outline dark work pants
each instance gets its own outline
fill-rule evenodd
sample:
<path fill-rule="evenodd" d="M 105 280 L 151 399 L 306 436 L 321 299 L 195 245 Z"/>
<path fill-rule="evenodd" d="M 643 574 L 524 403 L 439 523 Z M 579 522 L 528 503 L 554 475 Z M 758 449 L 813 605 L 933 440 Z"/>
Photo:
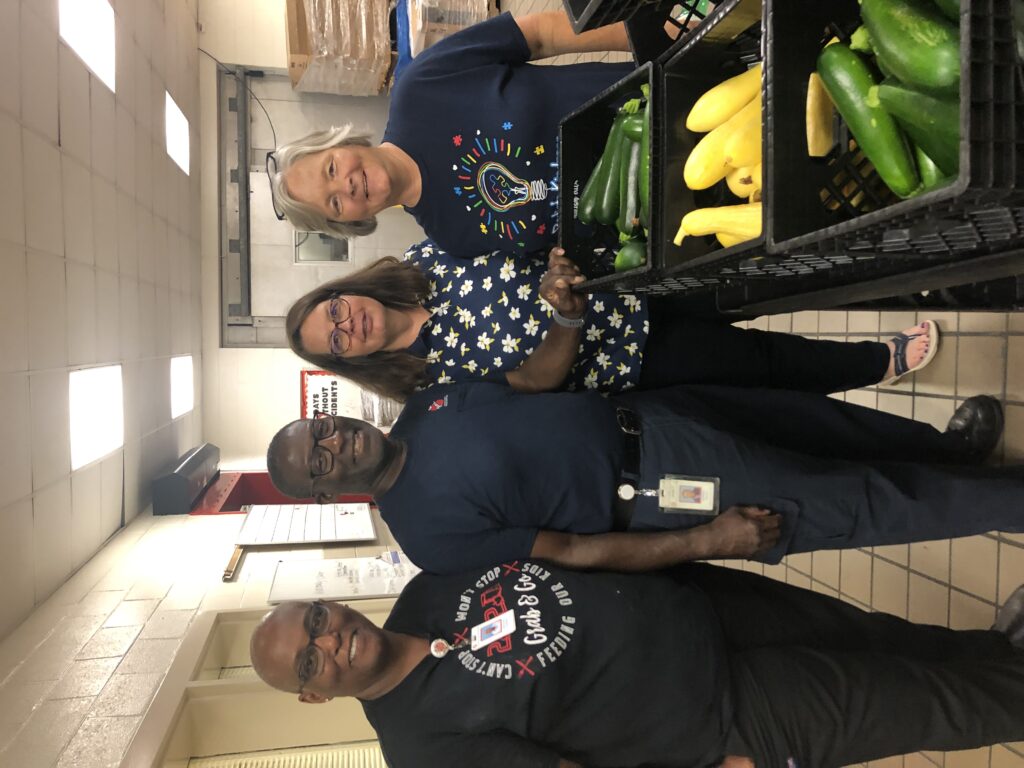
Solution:
<path fill-rule="evenodd" d="M 991 631 L 956 631 L 941 627 L 914 624 L 887 614 L 866 612 L 837 599 L 746 572 L 696 564 L 679 569 L 680 578 L 693 581 L 708 594 L 721 621 L 733 678 L 734 727 L 739 738 L 729 745 L 729 752 L 750 755 L 758 768 L 783 768 L 789 756 L 802 768 L 831 768 L 921 750 L 960 750 L 1024 738 L 1024 653 L 1012 647 L 1002 634 Z"/>
<path fill-rule="evenodd" d="M 907 419 L 854 406 L 810 393 L 771 393 L 705 388 L 678 387 L 656 391 L 616 396 L 613 400 L 636 410 L 642 424 L 640 488 L 656 488 L 663 474 L 719 478 L 719 509 L 746 504 L 763 506 L 783 515 L 782 537 L 777 545 L 758 558 L 775 563 L 785 554 L 826 549 L 851 548 L 967 536 L 994 530 L 1024 532 L 1024 471 L 1018 467 L 1002 468 L 948 466 L 937 463 L 946 440 L 937 431 Z M 661 511 L 656 498 L 638 497 L 630 530 L 651 530 L 692 527 L 708 522 L 707 516 Z M 727 422 L 748 417 L 747 425 L 731 430 Z M 721 406 L 730 402 L 736 406 L 732 414 Z M 921 461 L 894 461 L 897 456 Z M 792 434 L 784 430 L 788 420 Z M 752 402 L 743 406 L 744 395 Z"/>
<path fill-rule="evenodd" d="M 792 334 L 737 328 L 725 321 L 713 321 L 680 314 L 652 299 L 649 303 L 649 333 L 643 354 L 643 362 L 637 389 L 650 390 L 678 384 L 723 384 L 740 387 L 761 387 L 823 393 L 844 391 L 878 383 L 886 371 L 890 357 L 887 345 L 879 342 L 842 342 L 808 339 Z"/>
<path fill-rule="evenodd" d="M 929 463 L 961 463 L 966 444 L 958 434 L 941 432 L 929 424 L 835 399 L 797 391 L 717 386 L 687 386 L 685 390 L 685 413 L 730 434 L 760 441 L 773 446 L 821 458 L 834 458 L 855 461 L 909 461 Z"/>

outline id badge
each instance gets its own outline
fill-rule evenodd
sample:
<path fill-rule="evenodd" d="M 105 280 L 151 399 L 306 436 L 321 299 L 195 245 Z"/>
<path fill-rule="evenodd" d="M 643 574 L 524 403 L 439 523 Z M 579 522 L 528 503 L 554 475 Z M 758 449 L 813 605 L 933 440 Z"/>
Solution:
<path fill-rule="evenodd" d="M 663 511 L 706 515 L 711 516 L 717 515 L 719 510 L 719 477 L 702 477 L 675 475 L 663 475 L 659 484 L 659 505 Z"/>
<path fill-rule="evenodd" d="M 515 632 L 515 617 L 513 611 L 509 610 L 489 620 L 475 626 L 471 630 L 471 650 L 476 651 Z"/>

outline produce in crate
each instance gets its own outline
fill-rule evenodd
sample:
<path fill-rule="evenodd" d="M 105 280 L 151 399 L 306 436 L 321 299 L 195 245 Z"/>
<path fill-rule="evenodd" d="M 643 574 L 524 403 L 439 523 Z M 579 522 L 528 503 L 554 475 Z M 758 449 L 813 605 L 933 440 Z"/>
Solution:
<path fill-rule="evenodd" d="M 761 189 L 761 163 L 754 166 L 746 166 L 732 170 L 726 177 L 727 186 L 734 195 L 741 198 L 748 198 Z"/>
<path fill-rule="evenodd" d="M 824 157 L 829 153 L 835 143 L 834 128 L 834 106 L 817 72 L 812 72 L 808 80 L 805 118 L 808 150 L 808 154 L 813 157 Z"/>
<path fill-rule="evenodd" d="M 836 43 L 825 46 L 819 55 L 816 67 L 828 94 L 864 152 L 870 160 L 886 185 L 899 196 L 906 198 L 919 189 L 920 181 L 907 141 L 892 115 L 878 103 L 871 104 L 869 93 L 878 83 L 864 59 L 847 45 Z"/>
<path fill-rule="evenodd" d="M 711 131 L 723 123 L 760 94 L 762 66 L 758 64 L 741 74 L 730 78 L 707 91 L 696 101 L 686 119 L 686 129 L 699 133 Z"/>
<path fill-rule="evenodd" d="M 935 188 L 957 176 L 959 168 L 959 98 L 960 60 L 958 18 L 960 0 L 861 0 L 862 25 L 852 34 L 848 47 L 833 39 L 819 55 L 817 73 L 848 128 L 886 186 L 898 196 L 906 198 Z M 813 74 L 808 84 L 806 123 L 810 156 L 826 156 L 834 144 L 828 126 L 830 122 Z M 880 84 L 869 63 L 873 63 L 884 79 Z"/>
<path fill-rule="evenodd" d="M 959 98 L 943 98 L 916 92 L 908 88 L 882 83 L 868 98 L 878 100 L 887 111 L 894 116 L 914 143 L 921 147 L 946 175 L 956 175 L 959 165 Z"/>
<path fill-rule="evenodd" d="M 886 70 L 906 85 L 942 94 L 954 94 L 958 91 L 960 78 L 960 58 L 959 29 L 944 16 L 932 0 L 861 0 L 861 15 L 869 34 L 871 47 Z"/>
<path fill-rule="evenodd" d="M 729 240 L 737 238 L 736 243 L 751 239 L 760 235 L 762 219 L 762 203 L 756 202 L 739 205 L 704 208 L 691 211 L 684 216 L 673 241 L 676 246 L 681 245 L 685 236 L 727 235 Z"/>
<path fill-rule="evenodd" d="M 577 204 L 576 219 L 585 224 L 596 223 L 617 228 L 622 245 L 614 261 L 616 272 L 636 268 L 646 262 L 646 245 L 644 234 L 649 215 L 649 151 L 650 141 L 649 124 L 650 114 L 648 85 L 641 88 L 646 104 L 640 98 L 627 101 L 615 116 L 602 154 L 584 187 Z"/>
<path fill-rule="evenodd" d="M 723 246 L 728 247 L 759 236 L 761 232 L 761 186 L 762 128 L 761 69 L 760 63 L 739 75 L 732 77 L 708 90 L 695 103 L 686 119 L 686 127 L 691 130 L 709 130 L 687 157 L 683 173 L 685 186 L 695 190 L 706 189 L 724 179 L 730 191 L 748 202 L 742 205 L 698 209 L 685 214 L 673 242 L 678 246 L 686 235 L 715 235 Z"/>
<path fill-rule="evenodd" d="M 920 174 L 924 191 L 929 191 L 949 181 L 949 178 L 943 174 L 941 170 L 934 162 L 918 145 L 914 147 L 915 156 Z"/>
<path fill-rule="evenodd" d="M 626 241 L 619 250 L 616 255 L 614 266 L 616 272 L 627 271 L 642 266 L 646 261 L 647 250 L 645 241 L 632 239 Z"/>
<path fill-rule="evenodd" d="M 733 167 L 727 162 L 726 147 L 737 131 L 744 131 L 743 136 L 749 141 L 751 136 L 745 130 L 750 120 L 757 120 L 760 125 L 761 100 L 759 95 L 752 99 L 737 112 L 702 138 L 688 156 L 683 171 L 684 181 L 689 188 L 695 190 L 706 189 L 725 178 Z M 755 143 L 760 147 L 761 137 L 758 129 Z"/>

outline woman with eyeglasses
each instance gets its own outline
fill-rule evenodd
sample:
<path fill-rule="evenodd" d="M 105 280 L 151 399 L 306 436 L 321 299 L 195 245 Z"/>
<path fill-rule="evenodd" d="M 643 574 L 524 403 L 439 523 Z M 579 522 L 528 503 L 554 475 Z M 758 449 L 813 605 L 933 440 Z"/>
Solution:
<path fill-rule="evenodd" d="M 387 257 L 347 277 L 327 282 L 296 301 L 285 319 L 290 348 L 304 359 L 379 394 L 404 401 L 414 390 L 435 384 L 473 380 L 505 382 L 518 391 L 655 389 L 676 384 L 721 384 L 830 393 L 895 380 L 928 364 L 938 348 L 938 327 L 930 319 L 883 342 L 837 342 L 736 327 L 682 315 L 658 300 L 625 294 L 578 294 L 570 289 L 584 279 L 574 264 L 555 248 L 547 264 L 500 251 L 467 260 L 454 258 L 429 240 L 412 247 L 403 260 Z"/>
<path fill-rule="evenodd" d="M 287 218 L 296 228 L 345 238 L 369 234 L 376 228 L 376 214 L 388 207 L 402 205 L 432 238 L 453 255 L 469 258 L 498 248 L 519 254 L 544 252 L 555 239 L 558 192 L 558 130 L 562 118 L 631 72 L 632 64 L 588 63 L 539 67 L 528 62 L 561 54 L 600 51 L 630 51 L 623 23 L 575 35 L 563 11 L 532 14 L 516 19 L 506 13 L 459 31 L 424 50 L 405 69 L 391 92 L 388 124 L 381 143 L 373 147 L 368 136 L 356 133 L 350 125 L 319 131 L 278 148 L 267 160 L 272 196 L 279 218 Z"/>

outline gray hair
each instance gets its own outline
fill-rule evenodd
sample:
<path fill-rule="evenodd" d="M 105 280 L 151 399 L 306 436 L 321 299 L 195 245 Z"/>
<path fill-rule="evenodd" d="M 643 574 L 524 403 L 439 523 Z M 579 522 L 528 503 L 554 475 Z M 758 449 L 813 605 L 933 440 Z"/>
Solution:
<path fill-rule="evenodd" d="M 279 147 L 274 153 L 277 163 L 277 172 L 272 175 L 270 180 L 273 197 L 278 208 L 296 229 L 304 231 L 315 231 L 343 239 L 370 234 L 377 228 L 377 217 L 349 222 L 332 221 L 314 208 L 298 201 L 288 193 L 284 180 L 285 174 L 295 162 L 305 156 L 336 147 L 351 145 L 371 147 L 370 136 L 353 132 L 351 124 L 314 132 L 302 138 Z"/>

